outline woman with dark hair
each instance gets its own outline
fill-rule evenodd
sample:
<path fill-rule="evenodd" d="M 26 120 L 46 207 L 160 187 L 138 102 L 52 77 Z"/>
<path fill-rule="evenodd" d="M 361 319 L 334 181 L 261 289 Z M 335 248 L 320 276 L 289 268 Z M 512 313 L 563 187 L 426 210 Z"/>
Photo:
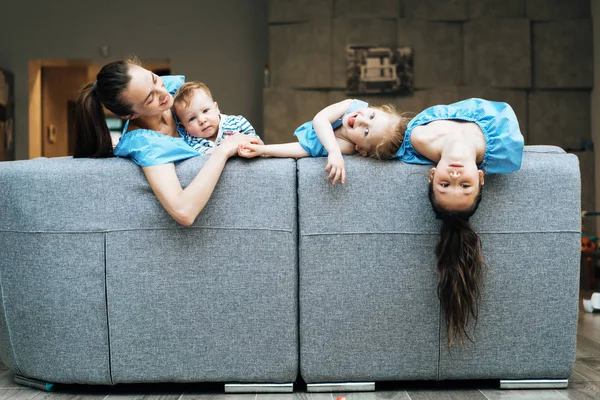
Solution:
<path fill-rule="evenodd" d="M 509 173 L 518 170 L 521 165 L 524 142 L 515 113 L 507 103 L 495 102 L 474 98 L 447 105 L 433 106 L 419 113 L 408 125 L 401 148 L 396 156 L 405 162 L 420 164 L 437 164 L 429 172 L 429 198 L 437 219 L 442 221 L 439 241 L 436 248 L 438 275 L 438 295 L 445 315 L 449 347 L 456 338 L 463 345 L 465 336 L 472 341 L 472 336 L 466 331 L 471 316 L 476 320 L 478 315 L 478 303 L 482 289 L 484 263 L 480 239 L 469 223 L 469 219 L 476 211 L 481 200 L 485 174 Z"/>
<path fill-rule="evenodd" d="M 191 225 L 208 201 L 229 157 L 236 155 L 238 144 L 263 143 L 256 137 L 237 135 L 224 141 L 213 152 L 198 174 L 186 188 L 182 188 L 175 171 L 174 162 L 200 155 L 187 144 L 177 131 L 177 121 L 171 109 L 175 92 L 184 82 L 184 76 L 170 76 L 160 77 L 142 67 L 137 59 L 128 59 L 107 64 L 98 73 L 97 80 L 82 89 L 76 105 L 75 126 L 76 136 L 74 158 L 88 157 L 97 158 L 117 156 L 130 158 L 142 168 L 150 185 L 158 199 L 169 215 L 182 225 Z M 127 120 L 122 136 L 114 149 L 103 111 L 103 106 L 116 115 Z"/>

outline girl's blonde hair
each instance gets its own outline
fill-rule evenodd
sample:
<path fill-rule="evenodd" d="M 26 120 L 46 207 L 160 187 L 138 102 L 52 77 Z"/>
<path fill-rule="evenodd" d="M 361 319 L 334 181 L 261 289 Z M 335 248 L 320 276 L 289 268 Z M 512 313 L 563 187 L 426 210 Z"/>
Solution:
<path fill-rule="evenodd" d="M 366 150 L 368 156 L 381 160 L 390 159 L 394 157 L 402 144 L 408 124 L 412 118 L 409 113 L 399 113 L 392 104 L 384 104 L 384 105 L 371 107 L 392 115 L 393 115 L 399 118 L 399 123 L 395 126 L 394 126 L 389 135 L 385 135 L 380 143 L 373 148 Z"/>
<path fill-rule="evenodd" d="M 203 90 L 212 100 L 212 94 L 210 90 L 204 83 L 196 81 L 191 81 L 183 84 L 177 91 L 174 96 L 174 104 L 182 104 L 184 109 L 189 107 L 192 98 L 195 90 Z"/>

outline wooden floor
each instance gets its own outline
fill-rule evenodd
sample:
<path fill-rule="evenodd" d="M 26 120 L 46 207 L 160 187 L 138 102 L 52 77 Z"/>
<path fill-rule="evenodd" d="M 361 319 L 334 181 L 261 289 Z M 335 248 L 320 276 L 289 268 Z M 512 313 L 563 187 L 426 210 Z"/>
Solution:
<path fill-rule="evenodd" d="M 0 400 L 24 400 L 28 399 L 43 400 L 89 400 L 93 399 L 104 400 L 196 400 L 284 400 L 288 399 L 299 400 L 335 400 L 340 396 L 344 396 L 346 400 L 404 399 L 409 400 L 442 399 L 479 399 L 483 400 L 510 399 L 600 399 L 600 313 L 591 314 L 580 311 L 579 317 L 576 361 L 573 373 L 570 378 L 568 389 L 554 390 L 498 390 L 491 382 L 485 386 L 470 386 L 464 383 L 436 383 L 434 387 L 428 387 L 427 383 L 413 383 L 395 388 L 385 388 L 376 392 L 354 393 L 316 393 L 296 392 L 292 394 L 223 394 L 218 388 L 202 387 L 197 392 L 188 386 L 182 391 L 181 386 L 171 385 L 162 386 L 134 385 L 123 387 L 100 387 L 73 386 L 64 387 L 58 392 L 48 393 L 16 385 L 13 381 L 12 373 L 0 364 Z"/>

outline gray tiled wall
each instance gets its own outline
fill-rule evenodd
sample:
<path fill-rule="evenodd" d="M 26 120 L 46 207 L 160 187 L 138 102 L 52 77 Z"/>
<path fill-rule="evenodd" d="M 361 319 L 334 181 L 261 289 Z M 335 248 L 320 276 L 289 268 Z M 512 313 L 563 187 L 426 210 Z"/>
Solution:
<path fill-rule="evenodd" d="M 469 97 L 478 97 L 507 102 L 515 109 L 527 144 L 553 144 L 567 149 L 578 150 L 589 145 L 591 138 L 590 90 L 593 84 L 593 51 L 590 0 L 375 0 L 368 2 L 360 0 L 269 0 L 269 34 L 271 86 L 264 94 L 265 140 L 272 143 L 294 140 L 292 133 L 297 126 L 313 117 L 322 107 L 345 98 L 344 88 L 346 80 L 344 48 L 349 44 L 373 44 L 387 46 L 412 46 L 414 55 L 414 91 L 411 95 L 388 96 L 365 96 L 365 100 L 373 104 L 391 103 L 399 109 L 417 113 L 430 105 L 445 104 Z M 585 177 L 584 193 L 594 193 L 593 178 Z M 580 152 L 580 158 L 593 159 L 593 152 Z"/>
<path fill-rule="evenodd" d="M 468 0 L 401 0 L 400 2 L 403 6 L 403 16 L 409 19 L 417 19 L 435 21 L 464 21 L 468 19 Z"/>
<path fill-rule="evenodd" d="M 281 88 L 331 88 L 331 33 L 332 27 L 328 20 L 317 19 L 306 22 L 269 26 L 269 61 L 271 86 Z"/>
<path fill-rule="evenodd" d="M 506 88 L 529 88 L 531 84 L 531 65 L 530 22 L 526 19 L 497 19 L 493 21 L 483 19 L 472 22 L 466 22 L 463 29 L 464 43 L 464 51 L 465 83 L 469 85 L 482 85 Z"/>
<path fill-rule="evenodd" d="M 290 22 L 307 21 L 315 19 L 330 18 L 333 12 L 333 0 L 270 0 L 268 6 L 268 21 L 271 25 L 273 23 Z"/>
<path fill-rule="evenodd" d="M 468 5 L 469 19 L 490 18 L 526 18 L 526 4 L 525 0 L 506 0 L 502 1 L 494 0 L 478 0 L 474 1 L 470 1 Z"/>
<path fill-rule="evenodd" d="M 265 126 L 265 130 L 262 136 L 266 143 L 285 143 L 295 141 L 293 133 L 297 127 L 307 121 L 312 120 L 317 112 L 331 103 L 329 101 L 329 93 L 325 91 L 295 90 L 283 88 L 264 89 L 263 104 L 266 115 L 270 116 Z"/>
<path fill-rule="evenodd" d="M 463 57 L 462 34 L 462 24 L 454 22 L 437 22 L 418 20 L 400 19 L 398 23 L 397 36 L 397 46 L 412 46 L 414 54 L 414 88 L 419 89 L 427 89 L 444 86 L 452 86 L 463 80 L 463 68 L 462 61 Z"/>
<path fill-rule="evenodd" d="M 576 18 L 590 18 L 590 0 L 526 0 L 526 17 L 534 21 L 561 20 Z"/>
<path fill-rule="evenodd" d="M 585 142 L 591 140 L 590 94 L 588 90 L 575 91 L 571 90 L 537 90 L 529 92 L 528 99 L 529 120 L 528 129 L 528 144 L 548 144 L 560 146 L 568 150 L 573 150 L 585 147 Z"/>
<path fill-rule="evenodd" d="M 593 85 L 593 60 L 592 27 L 591 19 L 578 19 L 533 23 L 532 35 L 533 85 L 536 88 L 583 88 L 590 89 Z"/>
<path fill-rule="evenodd" d="M 345 88 L 346 84 L 346 62 L 345 49 L 348 44 L 362 45 L 377 44 L 388 47 L 396 47 L 396 35 L 397 19 L 363 18 L 349 18 L 341 17 L 333 19 L 332 60 L 332 87 L 337 88 Z"/>
<path fill-rule="evenodd" d="M 368 3 L 363 0 L 336 0 L 334 3 L 334 17 L 355 17 L 370 18 L 374 17 L 385 18 L 397 18 L 400 14 L 400 3 L 396 0 L 370 0 Z"/>

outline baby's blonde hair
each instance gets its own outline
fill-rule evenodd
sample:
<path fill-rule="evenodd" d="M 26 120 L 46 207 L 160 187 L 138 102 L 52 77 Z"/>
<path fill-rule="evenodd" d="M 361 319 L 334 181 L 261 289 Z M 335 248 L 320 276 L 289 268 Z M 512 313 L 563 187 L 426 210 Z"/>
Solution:
<path fill-rule="evenodd" d="M 365 150 L 368 156 L 382 160 L 390 159 L 394 157 L 399 149 L 403 141 L 405 132 L 408 124 L 412 118 L 406 113 L 399 113 L 392 104 L 383 104 L 385 105 L 371 107 L 399 118 L 399 123 L 394 126 L 387 135 L 384 135 L 380 143 L 373 147 Z"/>
<path fill-rule="evenodd" d="M 174 96 L 174 105 L 181 104 L 185 110 L 189 107 L 195 90 L 203 90 L 212 100 L 212 94 L 210 90 L 204 83 L 197 81 L 191 81 L 183 84 L 177 91 Z"/>

